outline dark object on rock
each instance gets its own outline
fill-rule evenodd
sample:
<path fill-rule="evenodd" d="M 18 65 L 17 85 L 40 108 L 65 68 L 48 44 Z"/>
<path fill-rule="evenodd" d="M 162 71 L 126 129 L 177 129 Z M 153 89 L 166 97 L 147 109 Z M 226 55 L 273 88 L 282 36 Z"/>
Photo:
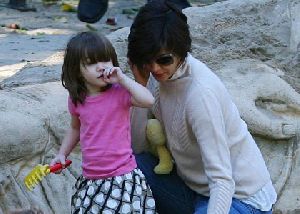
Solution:
<path fill-rule="evenodd" d="M 110 17 L 112 18 L 107 18 L 106 23 L 106 24 L 111 25 L 117 25 L 117 18 L 115 17 Z"/>
<path fill-rule="evenodd" d="M 180 8 L 178 9 L 183 9 L 189 7 L 191 7 L 191 4 L 186 0 L 172 0 L 168 1 L 171 2 L 175 4 Z"/>
<path fill-rule="evenodd" d="M 10 29 L 20 29 L 20 26 L 18 24 L 14 23 L 7 25 L 6 27 Z"/>
<path fill-rule="evenodd" d="M 77 13 L 79 21 L 90 23 L 94 23 L 100 20 L 107 10 L 108 6 L 108 0 L 80 0 L 79 2 L 78 9 L 78 13 Z"/>
<path fill-rule="evenodd" d="M 18 10 L 22 12 L 35 12 L 36 10 L 36 8 L 28 6 L 26 2 L 26 0 L 9 0 L 9 2 L 7 6 L 8 7 L 12 9 L 14 9 Z"/>

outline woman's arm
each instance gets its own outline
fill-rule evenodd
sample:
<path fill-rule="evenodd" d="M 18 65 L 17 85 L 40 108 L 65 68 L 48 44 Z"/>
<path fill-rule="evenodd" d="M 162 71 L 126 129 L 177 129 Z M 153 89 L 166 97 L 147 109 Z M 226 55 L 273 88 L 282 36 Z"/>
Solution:
<path fill-rule="evenodd" d="M 65 160 L 66 158 L 71 152 L 79 141 L 80 137 L 80 121 L 78 117 L 76 116 L 71 115 L 71 119 L 70 128 L 68 129 L 58 153 L 55 158 L 51 161 L 50 165 L 52 165 L 56 163 L 60 163 L 65 164 Z"/>
<path fill-rule="evenodd" d="M 202 158 L 205 173 L 209 181 L 210 197 L 208 207 L 208 214 L 215 213 L 216 210 L 221 211 L 218 213 L 228 213 L 231 205 L 232 199 L 235 189 L 235 183 L 232 176 L 232 169 L 229 146 L 227 140 L 224 118 L 222 111 L 222 106 L 217 97 L 213 93 L 205 89 L 195 91 L 188 101 L 186 110 L 187 116 L 187 120 L 197 140 Z"/>

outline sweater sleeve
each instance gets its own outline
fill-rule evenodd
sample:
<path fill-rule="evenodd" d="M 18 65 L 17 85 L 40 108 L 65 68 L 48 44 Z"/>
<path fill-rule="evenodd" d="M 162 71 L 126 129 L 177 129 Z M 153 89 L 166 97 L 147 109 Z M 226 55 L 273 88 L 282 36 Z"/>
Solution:
<path fill-rule="evenodd" d="M 189 97 L 186 110 L 187 114 L 187 121 L 192 130 L 192 131 L 195 136 L 198 143 L 205 172 L 209 182 L 210 196 L 208 207 L 208 214 L 228 214 L 230 208 L 235 187 L 234 181 L 232 177 L 232 170 L 229 146 L 227 140 L 225 128 L 224 116 L 223 116 L 221 99 L 214 94 L 211 90 L 205 88 L 200 90 L 197 90 Z"/>
<path fill-rule="evenodd" d="M 138 154 L 142 152 L 149 151 L 149 150 L 146 138 L 146 127 L 148 119 L 152 118 L 153 113 L 151 109 L 136 107 L 132 107 L 131 112 L 131 134 L 132 146 L 134 153 Z M 159 102 L 158 95 L 157 84 L 154 78 L 150 74 L 150 78 L 147 84 L 147 87 L 155 97 L 155 108 L 152 108 L 156 111 L 159 111 L 157 107 Z"/>

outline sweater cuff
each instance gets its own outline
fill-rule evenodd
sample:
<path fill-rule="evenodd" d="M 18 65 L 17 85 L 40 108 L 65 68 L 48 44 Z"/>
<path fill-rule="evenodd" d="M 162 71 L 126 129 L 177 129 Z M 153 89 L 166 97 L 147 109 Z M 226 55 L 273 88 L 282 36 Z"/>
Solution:
<path fill-rule="evenodd" d="M 208 205 L 208 209 L 207 213 L 210 214 L 228 214 L 232 203 L 232 199 L 234 192 L 235 188 L 235 184 L 233 183 L 230 185 L 228 182 L 220 184 L 219 181 L 216 185 L 212 186 L 212 187 L 210 191 L 210 197 Z"/>

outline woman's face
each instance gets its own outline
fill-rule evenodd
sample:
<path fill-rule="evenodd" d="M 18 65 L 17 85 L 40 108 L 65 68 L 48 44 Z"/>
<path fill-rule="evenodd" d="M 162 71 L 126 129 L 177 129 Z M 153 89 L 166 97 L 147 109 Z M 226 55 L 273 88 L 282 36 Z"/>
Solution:
<path fill-rule="evenodd" d="M 176 71 L 179 66 L 181 61 L 180 58 L 175 55 L 171 53 L 162 51 L 162 52 L 155 57 L 149 64 L 145 64 L 144 67 L 145 71 L 151 72 L 153 76 L 157 81 L 162 82 L 167 80 L 171 78 Z"/>

